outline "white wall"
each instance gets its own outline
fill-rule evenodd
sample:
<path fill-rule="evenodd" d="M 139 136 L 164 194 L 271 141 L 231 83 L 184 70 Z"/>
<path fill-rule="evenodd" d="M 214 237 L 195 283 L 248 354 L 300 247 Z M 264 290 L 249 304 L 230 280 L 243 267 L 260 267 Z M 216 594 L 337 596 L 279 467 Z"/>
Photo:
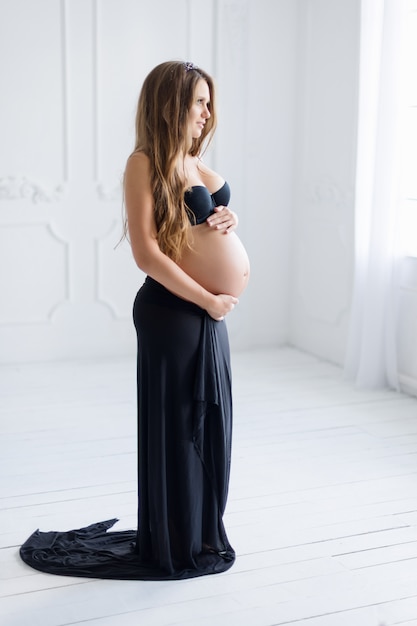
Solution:
<path fill-rule="evenodd" d="M 360 11 L 360 0 L 299 0 L 297 24 L 298 50 L 297 79 L 297 133 L 294 172 L 294 203 L 292 237 L 292 262 L 290 288 L 289 341 L 297 347 L 342 365 L 344 361 L 349 322 L 353 267 L 354 237 L 354 201 Z M 399 304 L 398 341 L 398 366 L 402 388 L 417 395 L 417 258 L 408 257 L 403 261 Z"/>
<path fill-rule="evenodd" d="M 295 196 L 292 237 L 292 257 L 289 340 L 294 345 L 314 354 L 337 363 L 343 364 L 349 319 L 353 266 L 354 193 L 356 134 L 359 26 L 359 0 L 299 0 L 298 33 L 297 136 L 294 175 Z"/>
<path fill-rule="evenodd" d="M 220 99 L 220 123 L 215 153 L 215 166 L 227 176 L 232 185 L 233 206 L 240 216 L 239 234 L 247 247 L 251 262 L 251 278 L 248 289 L 241 298 L 239 306 L 228 321 L 232 344 L 236 348 L 285 344 L 288 337 L 288 307 L 290 234 L 293 187 L 292 178 L 295 120 L 295 89 L 297 70 L 296 44 L 297 20 L 297 3 L 292 0 L 256 0 L 228 2 L 218 1 L 216 37 L 219 43 L 215 74 L 218 80 Z"/>
<path fill-rule="evenodd" d="M 3 77 L 0 119 L 0 362 L 126 354 L 135 352 L 135 337 L 130 315 L 133 298 L 144 277 L 134 265 L 127 243 L 114 250 L 121 228 L 120 182 L 126 158 L 133 145 L 135 102 L 145 74 L 157 63 L 170 58 L 190 59 L 214 74 L 219 88 L 220 122 L 215 144 L 207 158 L 231 183 L 233 207 L 241 215 L 239 232 L 251 257 L 252 273 L 250 284 L 228 323 L 234 349 L 289 343 L 337 363 L 343 363 L 348 327 L 353 265 L 353 201 L 355 164 L 359 26 L 359 0 L 152 0 L 0 0 L 0 70 Z M 401 374 L 417 380 L 416 350 L 412 348 L 417 328 L 417 268 L 411 259 L 404 269 L 399 336 Z"/>
<path fill-rule="evenodd" d="M 132 262 L 127 244 L 113 250 L 121 231 L 120 181 L 126 159 L 133 145 L 133 121 L 138 91 L 145 75 L 157 63 L 170 58 L 192 59 L 218 78 L 221 122 L 211 161 L 232 185 L 233 205 L 241 217 L 240 233 L 250 253 L 253 270 L 250 286 L 228 324 L 234 348 L 285 342 L 288 334 L 287 312 L 289 233 L 296 63 L 295 44 L 297 2 L 290 0 L 97 0 L 0 0 L 0 70 L 3 76 L 0 121 L 2 148 L 0 159 L 0 362 L 123 354 L 136 351 L 131 315 L 132 300 L 144 277 Z"/>
<path fill-rule="evenodd" d="M 408 257 L 403 261 L 399 305 L 398 344 L 398 367 L 400 375 L 400 383 L 404 391 L 417 395 L 417 258 L 413 257 Z"/>

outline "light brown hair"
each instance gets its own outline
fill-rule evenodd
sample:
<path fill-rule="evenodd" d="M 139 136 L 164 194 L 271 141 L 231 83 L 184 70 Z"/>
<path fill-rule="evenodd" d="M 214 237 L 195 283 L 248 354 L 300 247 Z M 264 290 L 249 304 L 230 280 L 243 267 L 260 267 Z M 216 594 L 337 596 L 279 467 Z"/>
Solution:
<path fill-rule="evenodd" d="M 215 95 L 213 80 L 207 73 L 191 64 L 177 61 L 171 61 L 160 64 L 149 73 L 144 82 L 140 93 L 136 116 L 136 139 L 134 152 L 143 151 L 150 159 L 151 185 L 154 201 L 154 212 L 157 231 L 157 238 L 160 249 L 171 258 L 178 262 L 182 252 L 189 243 L 190 222 L 184 201 L 185 183 L 178 169 L 178 165 L 187 153 L 199 157 L 212 138 L 216 126 Z M 191 146 L 187 145 L 188 113 L 194 98 L 196 86 L 200 79 L 204 79 L 208 84 L 210 95 L 210 115 L 199 138 L 192 140 Z"/>

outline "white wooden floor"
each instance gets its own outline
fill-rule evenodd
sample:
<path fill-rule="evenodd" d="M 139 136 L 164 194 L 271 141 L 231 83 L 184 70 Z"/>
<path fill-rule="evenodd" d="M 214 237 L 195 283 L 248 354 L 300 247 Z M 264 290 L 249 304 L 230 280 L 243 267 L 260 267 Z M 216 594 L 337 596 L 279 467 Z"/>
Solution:
<path fill-rule="evenodd" d="M 114 517 L 121 518 L 117 528 L 134 528 L 136 519 L 135 446 L 135 368 L 134 359 L 0 367 L 1 414 L 0 622 L 2 626 L 66 626 L 76 624 L 96 626 L 266 626 L 290 624 L 305 626 L 417 626 L 417 399 L 389 392 L 359 392 L 342 380 L 339 369 L 292 349 L 234 354 L 235 432 L 231 487 L 226 521 L 229 537 L 239 556 L 234 567 L 225 574 L 178 582 L 107 581 L 57 577 L 35 572 L 19 561 L 18 545 L 36 528 L 63 530 Z"/>

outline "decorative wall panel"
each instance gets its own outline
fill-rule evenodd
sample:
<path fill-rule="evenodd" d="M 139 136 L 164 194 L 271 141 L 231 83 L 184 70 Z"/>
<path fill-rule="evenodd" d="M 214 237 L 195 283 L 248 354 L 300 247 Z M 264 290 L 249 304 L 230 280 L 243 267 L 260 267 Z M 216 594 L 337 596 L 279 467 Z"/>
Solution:
<path fill-rule="evenodd" d="M 42 185 L 35 181 L 23 176 L 19 177 L 8 176 L 0 179 L 0 200 L 7 200 L 26 199 L 30 200 L 34 203 L 43 202 L 59 201 L 64 193 L 64 185 L 59 185 L 52 189 L 47 189 Z"/>
<path fill-rule="evenodd" d="M 69 298 L 68 271 L 68 245 L 57 237 L 48 224 L 27 224 L 23 225 L 3 225 L 0 231 L 0 288 L 1 297 L 0 314 L 0 325 L 16 325 L 52 322 L 54 311 Z"/>
<path fill-rule="evenodd" d="M 0 75 L 8 79 L 3 81 L 0 105 L 0 133 L 3 148 L 0 152 L 0 177 L 25 175 L 31 180 L 41 180 L 48 189 L 66 180 L 67 142 L 66 74 L 65 2 L 54 0 L 38 0 L 32 3 L 25 0 L 15 0 L 11 2 L 2 2 L 0 8 Z"/>
<path fill-rule="evenodd" d="M 96 266 L 97 270 L 96 283 L 96 300 L 108 307 L 115 319 L 127 319 L 131 324 L 133 302 L 137 291 L 146 277 L 135 264 L 129 244 L 125 239 L 115 249 L 115 243 L 120 235 L 120 221 L 114 221 L 113 225 L 105 236 L 96 241 Z"/>
<path fill-rule="evenodd" d="M 290 316 L 290 341 L 294 345 L 337 363 L 343 363 L 347 337 L 353 268 L 353 238 L 356 114 L 356 102 L 358 70 L 359 0 L 315 0 L 299 0 L 298 42 L 299 49 L 296 158 L 295 163 L 295 187 L 292 247 L 292 265 L 294 282 L 291 287 Z"/>

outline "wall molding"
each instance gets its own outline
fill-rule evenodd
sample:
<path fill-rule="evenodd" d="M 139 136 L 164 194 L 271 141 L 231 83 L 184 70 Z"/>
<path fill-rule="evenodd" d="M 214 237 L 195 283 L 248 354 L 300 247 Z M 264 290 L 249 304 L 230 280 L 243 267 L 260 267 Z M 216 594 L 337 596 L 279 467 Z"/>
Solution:
<path fill-rule="evenodd" d="M 347 188 L 335 182 L 329 177 L 324 177 L 312 182 L 307 182 L 303 185 L 304 191 L 304 198 L 310 203 L 316 205 L 331 205 L 336 208 L 344 208 L 352 206 L 354 195 L 353 188 Z"/>
<path fill-rule="evenodd" d="M 99 156 L 100 152 L 99 137 L 100 120 L 99 99 L 99 92 L 100 88 L 99 79 L 99 72 L 101 68 L 99 54 L 99 6 L 97 0 L 92 0 L 92 34 L 91 38 L 92 48 L 93 78 L 92 87 L 93 109 L 94 113 L 92 130 L 93 134 L 93 180 L 98 181 L 100 177 L 100 163 Z M 100 200 L 102 199 L 99 193 Z"/>
<path fill-rule="evenodd" d="M 69 258 L 70 254 L 69 243 L 57 234 L 49 222 L 22 223 L 0 225 L 0 235 L 9 230 L 7 238 L 12 251 L 8 256 L 12 266 L 17 267 L 16 259 L 21 258 L 23 249 L 30 248 L 30 255 L 40 248 L 45 255 L 42 262 L 39 254 L 35 256 L 33 265 L 28 273 L 21 265 L 19 270 L 13 273 L 13 283 L 7 282 L 7 278 L 3 278 L 2 293 L 7 305 L 12 301 L 12 307 L 4 305 L 0 319 L 0 327 L 25 327 L 35 325 L 52 325 L 55 312 L 70 301 Z M 36 296 L 29 307 L 20 306 L 25 298 L 33 297 L 35 293 Z M 36 275 L 36 286 L 33 290 L 34 277 Z M 14 290 L 15 284 L 19 284 L 19 290 Z M 25 311 L 25 315 L 20 314 L 21 309 Z M 43 294 L 41 298 L 37 297 L 39 293 Z M 16 311 L 20 312 L 16 320 Z M 30 240 L 32 247 L 26 243 Z M 10 296 L 5 297 L 5 293 Z M 11 234 L 16 233 L 15 237 Z"/>
<path fill-rule="evenodd" d="M 10 200 L 29 199 L 32 203 L 60 201 L 64 195 L 65 187 L 62 183 L 57 185 L 52 189 L 47 189 L 36 181 L 24 176 L 9 176 L 0 178 L 0 200 Z"/>
<path fill-rule="evenodd" d="M 68 31 L 68 11 L 67 0 L 61 0 L 60 7 L 61 48 L 61 60 L 62 80 L 61 84 L 63 115 L 62 138 L 63 177 L 64 181 L 68 183 L 69 177 L 69 127 L 68 110 L 69 106 L 68 102 L 69 90 L 68 78 L 69 68 Z"/>
<path fill-rule="evenodd" d="M 114 220 L 110 226 L 110 227 L 104 235 L 96 238 L 94 243 L 95 255 L 95 301 L 106 308 L 110 313 L 114 321 L 127 319 L 128 315 L 125 316 L 118 311 L 118 303 L 113 301 L 112 302 L 111 286 L 105 284 L 104 281 L 106 274 L 103 270 L 103 264 L 106 254 L 106 247 L 111 236 L 116 234 L 117 228 L 119 224 L 118 220 Z M 110 249 L 114 249 L 113 244 L 112 244 Z"/>
<path fill-rule="evenodd" d="M 122 197 L 122 187 L 120 183 L 112 187 L 105 187 L 103 183 L 99 183 L 96 187 L 97 197 L 98 195 L 99 200 L 106 202 L 113 201 L 117 201 L 115 200 L 121 201 Z"/>
<path fill-rule="evenodd" d="M 247 0 L 227 0 L 223 3 L 229 34 L 228 38 L 229 42 L 229 51 L 234 60 L 236 67 L 240 70 L 245 70 L 245 56 L 241 54 L 247 45 L 247 32 L 249 12 Z"/>

